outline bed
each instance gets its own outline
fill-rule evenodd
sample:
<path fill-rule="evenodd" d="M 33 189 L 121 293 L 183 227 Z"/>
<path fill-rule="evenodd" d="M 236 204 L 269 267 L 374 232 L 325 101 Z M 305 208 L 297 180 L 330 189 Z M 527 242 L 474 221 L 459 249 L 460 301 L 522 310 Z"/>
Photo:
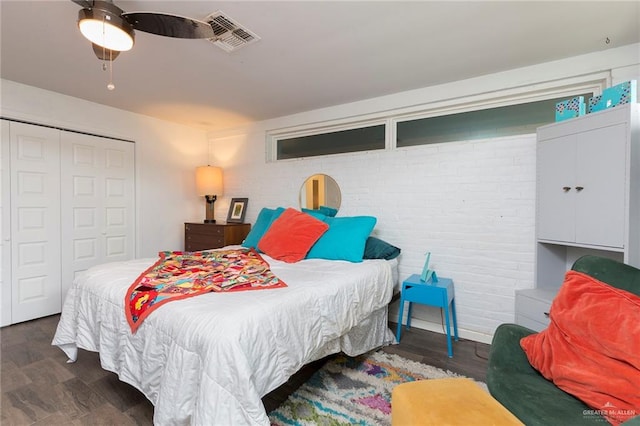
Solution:
<path fill-rule="evenodd" d="M 160 425 L 192 424 L 197 425 L 268 425 L 269 421 L 261 400 L 263 396 L 287 381 L 289 377 L 307 363 L 341 351 L 352 357 L 396 341 L 387 324 L 387 307 L 397 283 L 397 260 L 365 260 L 359 263 L 320 259 L 307 259 L 294 263 L 286 263 L 262 254 L 272 271 L 287 284 L 286 288 L 229 293 L 211 293 L 166 304 L 148 316 L 133 335 L 124 314 L 124 300 L 128 287 L 157 259 L 140 259 L 96 266 L 80 274 L 67 295 L 53 344 L 59 346 L 73 362 L 78 358 L 78 349 L 99 352 L 102 367 L 117 374 L 121 380 L 139 389 L 155 406 L 154 423 Z"/>

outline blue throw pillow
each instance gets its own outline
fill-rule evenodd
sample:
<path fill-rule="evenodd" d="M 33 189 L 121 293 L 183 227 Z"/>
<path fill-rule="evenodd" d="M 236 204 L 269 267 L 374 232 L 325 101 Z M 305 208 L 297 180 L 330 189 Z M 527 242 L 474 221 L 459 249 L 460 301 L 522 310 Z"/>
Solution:
<path fill-rule="evenodd" d="M 285 209 L 281 207 L 274 209 L 263 208 L 260 212 L 256 221 L 246 238 L 242 243 L 242 246 L 248 248 L 253 248 L 259 251 L 258 246 L 259 241 L 272 224 L 282 213 Z"/>
<path fill-rule="evenodd" d="M 327 217 L 324 221 L 329 224 L 329 228 L 312 247 L 306 258 L 318 258 L 332 260 L 344 260 L 352 262 L 362 262 L 366 241 L 376 224 L 376 218 L 369 216 L 358 216 L 354 217 Z"/>

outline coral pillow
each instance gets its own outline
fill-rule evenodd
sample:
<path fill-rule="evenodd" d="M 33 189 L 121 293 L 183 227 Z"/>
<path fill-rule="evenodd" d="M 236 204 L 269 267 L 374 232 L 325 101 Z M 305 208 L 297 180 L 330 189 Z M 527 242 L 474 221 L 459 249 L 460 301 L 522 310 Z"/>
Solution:
<path fill-rule="evenodd" d="M 289 207 L 273 222 L 258 243 L 258 248 L 270 257 L 289 263 L 297 262 L 305 258 L 306 254 L 317 240 L 326 232 L 329 227 L 326 223 L 307 214 L 303 213 Z"/>
<path fill-rule="evenodd" d="M 522 338 L 520 343 L 532 366 L 561 389 L 581 400 L 616 425 L 640 414 L 640 297 L 597 280 L 591 276 L 571 270 L 567 272 L 564 282 L 552 304 L 550 312 L 551 323 L 545 331 Z"/>

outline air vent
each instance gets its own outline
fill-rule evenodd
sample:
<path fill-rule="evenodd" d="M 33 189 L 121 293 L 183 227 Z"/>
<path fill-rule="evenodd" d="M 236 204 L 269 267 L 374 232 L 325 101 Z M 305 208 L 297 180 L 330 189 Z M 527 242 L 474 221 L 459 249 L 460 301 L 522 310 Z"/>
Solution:
<path fill-rule="evenodd" d="M 259 36 L 245 28 L 220 11 L 216 11 L 205 18 L 204 21 L 208 23 L 212 26 L 215 36 L 214 38 L 210 38 L 209 41 L 226 51 L 231 52 L 244 46 L 260 40 Z"/>

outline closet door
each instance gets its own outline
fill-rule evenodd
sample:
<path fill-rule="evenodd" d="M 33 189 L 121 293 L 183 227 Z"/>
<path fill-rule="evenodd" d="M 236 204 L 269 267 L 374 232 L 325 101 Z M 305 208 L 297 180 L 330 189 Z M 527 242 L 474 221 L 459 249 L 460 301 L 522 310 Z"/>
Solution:
<path fill-rule="evenodd" d="M 61 136 L 61 165 L 62 169 L 61 182 L 62 220 L 62 293 L 64 297 L 77 274 L 94 265 L 108 262 L 132 259 L 134 255 L 134 210 L 135 206 L 134 191 L 134 143 L 62 131 Z"/>
<path fill-rule="evenodd" d="M 0 240 L 0 257 L 1 261 L 0 266 L 0 293 L 2 296 L 0 299 L 0 327 L 11 324 L 11 264 L 10 231 L 11 227 L 10 218 L 10 180 L 9 176 L 10 168 L 10 157 L 9 153 L 10 139 L 10 125 L 8 121 L 4 120 L 0 120 L 1 130 L 0 143 L 1 141 L 0 154 Z"/>
<path fill-rule="evenodd" d="M 11 322 L 15 323 L 60 312 L 61 308 L 60 261 L 60 131 L 51 128 L 10 122 L 10 182 L 11 204 L 11 298 L 12 302 Z"/>

